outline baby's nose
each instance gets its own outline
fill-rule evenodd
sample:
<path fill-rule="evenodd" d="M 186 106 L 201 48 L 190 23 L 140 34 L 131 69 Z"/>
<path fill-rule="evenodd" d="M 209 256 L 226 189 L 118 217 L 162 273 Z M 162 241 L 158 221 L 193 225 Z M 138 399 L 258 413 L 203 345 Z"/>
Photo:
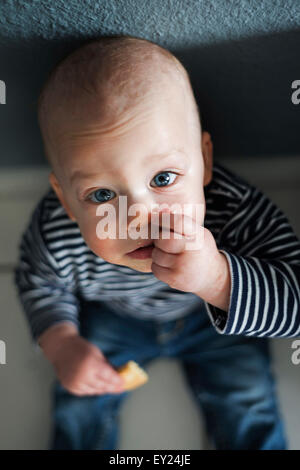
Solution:
<path fill-rule="evenodd" d="M 139 202 L 134 202 L 128 203 L 128 208 L 127 221 L 128 231 L 130 228 L 136 232 L 140 232 L 143 233 L 148 230 L 150 237 L 151 225 L 151 221 L 155 215 L 155 209 L 158 205 L 151 199 L 147 199 L 143 200 L 139 199 Z"/>
<path fill-rule="evenodd" d="M 151 213 L 154 207 L 158 206 L 158 205 L 153 198 L 142 194 L 143 195 L 135 195 L 135 197 L 131 196 L 127 198 L 128 218 L 133 217 L 139 216 L 140 219 L 144 221 L 151 218 Z"/>

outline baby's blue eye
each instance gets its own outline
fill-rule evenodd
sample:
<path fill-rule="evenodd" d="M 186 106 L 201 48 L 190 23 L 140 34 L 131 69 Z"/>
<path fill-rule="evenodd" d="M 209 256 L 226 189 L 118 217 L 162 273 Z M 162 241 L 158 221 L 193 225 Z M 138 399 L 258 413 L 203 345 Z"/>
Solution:
<path fill-rule="evenodd" d="M 162 187 L 160 186 L 166 186 L 174 182 L 175 179 L 177 175 L 176 174 L 172 172 L 166 171 L 167 172 L 162 172 L 155 176 L 152 181 L 154 181 L 156 186 Z M 168 175 L 172 175 L 171 177 Z"/>
<path fill-rule="evenodd" d="M 103 203 L 108 201 L 114 197 L 115 197 L 116 193 L 113 191 L 106 189 L 101 189 L 94 191 L 88 198 L 94 202 Z M 93 198 L 94 195 L 94 200 Z M 111 195 L 112 193 L 112 197 Z"/>

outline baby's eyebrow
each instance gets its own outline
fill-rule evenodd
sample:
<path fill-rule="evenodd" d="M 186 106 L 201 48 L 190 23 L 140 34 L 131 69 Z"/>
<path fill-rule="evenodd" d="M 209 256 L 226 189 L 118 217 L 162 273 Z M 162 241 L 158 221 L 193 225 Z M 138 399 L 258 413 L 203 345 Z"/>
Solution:
<path fill-rule="evenodd" d="M 87 179 L 92 178 L 96 176 L 95 173 L 81 173 L 80 170 L 77 170 L 73 172 L 70 178 L 71 185 L 74 181 L 78 180 L 85 179 Z"/>
<path fill-rule="evenodd" d="M 159 159 L 161 160 L 171 156 L 177 156 L 179 153 L 181 157 L 182 156 L 186 157 L 186 154 L 183 149 L 173 149 L 169 151 L 170 152 L 160 154 L 152 155 L 145 157 L 145 160 L 149 159 Z"/>
<path fill-rule="evenodd" d="M 172 157 L 179 157 L 179 158 L 183 157 L 187 160 L 187 156 L 183 149 L 172 149 L 172 150 L 166 153 L 153 155 L 149 155 L 145 157 L 145 160 L 149 160 L 149 161 L 153 162 L 153 160 L 158 160 L 162 162 L 166 159 Z M 75 181 L 79 179 L 90 179 L 96 176 L 96 174 L 94 173 L 83 173 L 82 174 L 80 170 L 75 170 L 71 175 L 70 179 L 71 183 L 71 184 Z M 105 170 L 101 170 L 101 174 L 103 175 L 107 172 Z"/>

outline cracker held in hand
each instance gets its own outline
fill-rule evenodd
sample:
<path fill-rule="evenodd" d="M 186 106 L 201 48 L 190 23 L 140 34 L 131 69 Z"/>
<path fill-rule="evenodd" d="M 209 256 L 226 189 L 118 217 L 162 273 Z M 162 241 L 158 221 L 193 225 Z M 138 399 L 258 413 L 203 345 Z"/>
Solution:
<path fill-rule="evenodd" d="M 141 368 L 140 368 L 136 362 L 131 360 L 123 366 L 121 366 L 118 370 L 119 373 L 124 380 L 125 383 L 124 388 L 126 390 L 131 390 L 136 388 L 142 385 L 148 381 L 148 376 L 146 372 Z"/>

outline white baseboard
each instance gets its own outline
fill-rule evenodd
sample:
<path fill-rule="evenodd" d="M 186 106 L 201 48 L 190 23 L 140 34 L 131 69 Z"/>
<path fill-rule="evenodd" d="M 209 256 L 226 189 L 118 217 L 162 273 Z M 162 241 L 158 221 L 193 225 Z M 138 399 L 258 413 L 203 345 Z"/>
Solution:
<path fill-rule="evenodd" d="M 220 160 L 218 161 L 251 183 L 258 186 L 262 189 L 273 189 L 296 188 L 300 186 L 300 156 L 283 156 L 281 157 L 277 156 L 269 157 L 256 157 L 235 159 L 231 158 Z"/>
<path fill-rule="evenodd" d="M 44 166 L 42 167 L 29 167 L 7 168 L 2 168 L 0 174 L 0 199 L 9 197 L 14 199 L 19 198 L 35 198 L 44 192 L 50 184 L 48 178 L 50 171 L 49 167 Z"/>

